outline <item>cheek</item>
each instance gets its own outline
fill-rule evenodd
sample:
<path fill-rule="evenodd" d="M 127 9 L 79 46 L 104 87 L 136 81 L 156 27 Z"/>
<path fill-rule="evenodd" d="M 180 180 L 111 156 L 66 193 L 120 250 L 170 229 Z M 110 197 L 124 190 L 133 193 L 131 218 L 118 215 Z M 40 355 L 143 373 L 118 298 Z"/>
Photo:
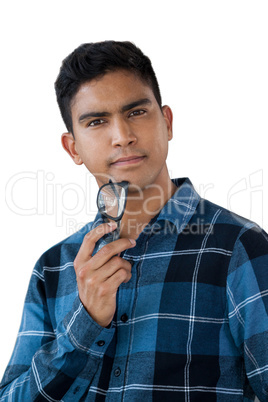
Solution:
<path fill-rule="evenodd" d="M 163 126 L 161 130 L 161 128 L 155 131 L 153 136 L 150 140 L 150 146 L 154 151 L 159 157 L 166 155 L 168 151 L 168 135 L 167 131 L 163 129 Z"/>
<path fill-rule="evenodd" d="M 158 162 L 161 163 L 161 161 L 165 161 L 167 157 L 168 151 L 168 145 L 166 141 L 164 142 L 159 142 L 156 144 L 155 155 Z"/>
<path fill-rule="evenodd" d="M 80 156 L 85 164 L 91 163 L 89 164 L 95 163 L 98 161 L 100 154 L 100 148 L 96 146 L 96 144 L 92 141 L 87 140 L 89 141 L 82 141 L 77 144 L 77 151 Z"/>

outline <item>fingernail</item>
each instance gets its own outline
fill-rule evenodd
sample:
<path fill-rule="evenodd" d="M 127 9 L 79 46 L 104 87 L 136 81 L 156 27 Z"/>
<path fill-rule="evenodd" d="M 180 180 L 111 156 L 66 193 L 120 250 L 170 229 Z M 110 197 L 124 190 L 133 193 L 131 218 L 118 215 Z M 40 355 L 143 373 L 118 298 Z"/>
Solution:
<path fill-rule="evenodd" d="M 135 246 L 136 242 L 134 239 L 129 239 L 129 240 L 133 246 L 134 244 Z"/>
<path fill-rule="evenodd" d="M 108 222 L 108 225 L 113 229 L 115 229 L 117 226 L 116 222 Z"/>

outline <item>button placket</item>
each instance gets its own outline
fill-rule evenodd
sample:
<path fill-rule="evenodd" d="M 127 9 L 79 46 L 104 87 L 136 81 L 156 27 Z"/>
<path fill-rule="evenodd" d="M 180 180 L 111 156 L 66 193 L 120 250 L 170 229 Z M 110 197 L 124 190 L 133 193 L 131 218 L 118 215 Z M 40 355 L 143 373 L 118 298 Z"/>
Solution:
<path fill-rule="evenodd" d="M 134 298 L 133 292 L 135 292 L 136 275 L 135 262 L 126 258 L 130 262 L 132 266 L 132 276 L 130 281 L 126 283 L 121 284 L 118 290 L 117 297 L 117 306 L 118 308 L 116 313 L 117 331 L 117 335 L 116 356 L 113 363 L 113 367 L 110 379 L 110 387 L 120 387 L 124 385 L 125 373 L 125 369 L 127 362 L 127 352 L 129 348 L 130 331 L 130 327 L 127 323 L 131 316 L 132 306 Z"/>

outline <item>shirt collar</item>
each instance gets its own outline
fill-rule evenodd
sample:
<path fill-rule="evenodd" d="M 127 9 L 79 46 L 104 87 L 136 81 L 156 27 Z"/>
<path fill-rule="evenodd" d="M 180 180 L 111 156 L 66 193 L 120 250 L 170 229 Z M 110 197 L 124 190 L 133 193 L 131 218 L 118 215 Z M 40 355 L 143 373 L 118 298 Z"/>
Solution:
<path fill-rule="evenodd" d="M 172 180 L 173 182 L 178 188 L 174 194 L 168 201 L 162 209 L 156 219 L 155 223 L 162 221 L 168 221 L 172 223 L 176 226 L 178 234 L 185 228 L 195 211 L 200 200 L 200 196 L 198 194 L 195 190 L 189 178 L 177 178 Z M 104 222 L 104 221 L 100 213 L 98 212 L 93 223 L 92 228 L 96 227 Z"/>
<path fill-rule="evenodd" d="M 178 178 L 176 179 L 172 179 L 173 183 L 178 187 L 177 191 L 174 194 L 168 201 L 162 209 L 157 218 L 158 222 L 162 220 L 168 221 L 172 223 L 176 226 L 178 234 L 182 231 L 188 223 L 195 212 L 195 211 L 200 200 L 200 196 L 195 190 L 189 178 Z"/>

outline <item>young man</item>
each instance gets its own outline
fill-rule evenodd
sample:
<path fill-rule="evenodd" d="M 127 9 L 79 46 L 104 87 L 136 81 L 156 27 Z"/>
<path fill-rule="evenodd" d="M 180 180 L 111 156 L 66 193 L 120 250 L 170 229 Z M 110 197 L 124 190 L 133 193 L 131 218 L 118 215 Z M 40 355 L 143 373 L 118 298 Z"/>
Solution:
<path fill-rule="evenodd" d="M 130 42 L 107 42 L 82 45 L 64 60 L 55 86 L 60 109 L 68 131 L 62 135 L 63 147 L 77 164 L 84 164 L 95 177 L 99 186 L 108 183 L 110 179 L 114 182 L 129 181 L 126 209 L 122 219 L 120 238 L 96 251 L 95 245 L 102 237 L 115 229 L 115 223 L 105 222 L 100 214 L 83 229 L 44 253 L 34 269 L 26 298 L 22 322 L 14 352 L 1 384 L 0 400 L 37 401 L 103 401 L 245 401 L 254 400 L 255 393 L 262 402 L 268 400 L 268 281 L 267 277 L 268 257 L 268 235 L 255 224 L 199 197 L 188 179 L 170 180 L 166 164 L 168 142 L 172 137 L 172 112 L 168 106 L 162 106 L 158 84 L 149 59 Z"/>

